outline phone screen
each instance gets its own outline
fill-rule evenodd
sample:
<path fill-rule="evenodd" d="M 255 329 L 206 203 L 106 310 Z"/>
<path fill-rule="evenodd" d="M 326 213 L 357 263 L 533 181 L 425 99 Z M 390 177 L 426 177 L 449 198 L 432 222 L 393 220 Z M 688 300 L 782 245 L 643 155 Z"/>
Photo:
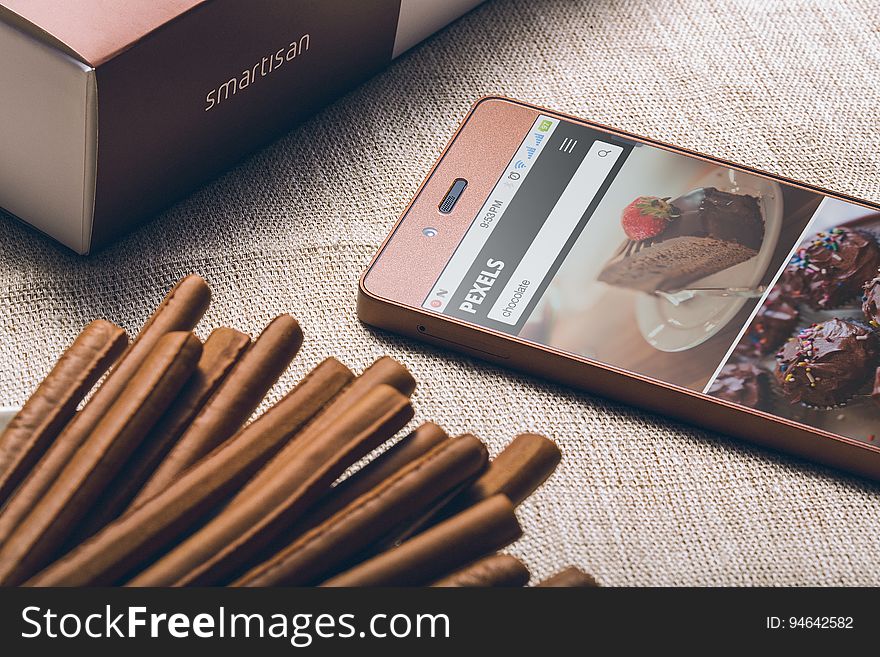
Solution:
<path fill-rule="evenodd" d="M 880 311 L 880 246 L 880 214 L 868 208 L 564 120 L 543 114 L 535 121 L 423 303 L 425 309 L 450 316 L 846 436 L 872 443 L 880 415 L 880 376 L 878 370 Z"/>

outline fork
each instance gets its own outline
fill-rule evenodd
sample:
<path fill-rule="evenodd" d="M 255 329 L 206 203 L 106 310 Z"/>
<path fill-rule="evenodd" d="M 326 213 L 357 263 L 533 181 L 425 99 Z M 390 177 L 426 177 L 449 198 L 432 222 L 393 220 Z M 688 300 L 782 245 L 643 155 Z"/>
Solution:
<path fill-rule="evenodd" d="M 655 290 L 653 294 L 666 300 L 674 306 L 678 306 L 687 301 L 699 296 L 735 297 L 742 298 L 757 298 L 763 295 L 767 288 L 764 284 L 756 287 L 698 287 L 682 289 L 674 292 L 668 292 L 661 290 Z"/>

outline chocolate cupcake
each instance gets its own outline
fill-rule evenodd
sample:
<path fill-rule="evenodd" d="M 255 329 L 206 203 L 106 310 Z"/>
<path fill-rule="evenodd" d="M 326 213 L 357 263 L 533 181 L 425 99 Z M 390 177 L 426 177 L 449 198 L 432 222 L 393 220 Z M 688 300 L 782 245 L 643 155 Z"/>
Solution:
<path fill-rule="evenodd" d="M 753 320 L 742 342 L 748 342 L 756 354 L 761 356 L 770 354 L 777 350 L 792 334 L 799 320 L 799 312 L 790 300 L 781 289 L 777 288 L 770 293 Z"/>
<path fill-rule="evenodd" d="M 758 347 L 758 343 L 754 339 L 753 335 L 747 332 L 737 344 L 733 352 L 732 357 L 734 362 L 746 362 L 758 360 L 762 357 Z"/>
<path fill-rule="evenodd" d="M 740 404 L 752 408 L 761 408 L 767 403 L 769 392 L 769 384 L 767 372 L 750 363 L 728 363 L 722 369 L 709 390 L 709 394 L 724 400 Z"/>
<path fill-rule="evenodd" d="M 862 309 L 866 319 L 871 326 L 875 328 L 880 328 L 880 309 L 877 308 L 880 306 L 880 276 L 876 276 L 864 284 L 863 288 Z"/>
<path fill-rule="evenodd" d="M 844 228 L 834 228 L 826 232 L 817 233 L 812 242 L 800 248 L 787 267 L 781 280 L 781 287 L 786 295 L 796 300 L 804 300 L 817 310 L 836 308 L 858 295 L 865 281 L 874 276 L 880 266 L 880 248 L 871 236 L 860 231 Z"/>
<path fill-rule="evenodd" d="M 873 373 L 880 348 L 876 334 L 867 327 L 851 321 L 835 318 L 800 331 L 781 348 L 776 357 L 777 363 L 775 375 L 784 395 L 792 402 L 823 408 L 831 407 L 845 403 Z"/>

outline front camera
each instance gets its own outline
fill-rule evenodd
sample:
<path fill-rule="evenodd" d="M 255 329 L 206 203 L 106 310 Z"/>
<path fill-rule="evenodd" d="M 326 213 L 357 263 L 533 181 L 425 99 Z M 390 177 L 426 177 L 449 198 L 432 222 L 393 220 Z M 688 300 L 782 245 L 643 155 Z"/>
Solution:
<path fill-rule="evenodd" d="M 423 234 L 427 237 L 434 237 L 438 234 L 438 230 L 432 227 L 427 227 L 422 230 Z"/>

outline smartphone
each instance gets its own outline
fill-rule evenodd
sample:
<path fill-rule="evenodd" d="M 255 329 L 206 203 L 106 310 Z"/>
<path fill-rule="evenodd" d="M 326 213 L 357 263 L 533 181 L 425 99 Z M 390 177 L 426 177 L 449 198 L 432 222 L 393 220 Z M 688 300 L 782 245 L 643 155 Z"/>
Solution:
<path fill-rule="evenodd" d="M 360 280 L 358 310 L 361 321 L 704 427 L 880 480 L 880 347 L 880 206 L 511 99 L 488 97 L 476 102 Z"/>

